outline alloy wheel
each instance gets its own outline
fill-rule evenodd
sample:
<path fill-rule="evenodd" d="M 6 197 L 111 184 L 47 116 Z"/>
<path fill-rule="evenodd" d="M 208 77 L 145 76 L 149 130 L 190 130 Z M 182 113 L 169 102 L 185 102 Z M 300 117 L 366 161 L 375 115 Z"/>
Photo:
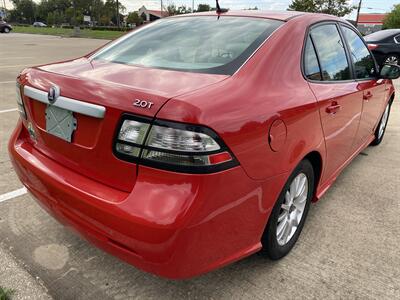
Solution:
<path fill-rule="evenodd" d="M 283 246 L 287 244 L 295 234 L 302 219 L 307 201 L 308 191 L 308 178 L 304 173 L 300 173 L 294 178 L 286 192 L 284 202 L 282 203 L 280 212 L 277 223 L 276 235 L 278 244 L 281 246 Z"/>
<path fill-rule="evenodd" d="M 385 61 L 385 64 L 390 64 L 399 65 L 399 58 L 396 56 L 392 55 L 392 56 L 387 57 Z"/>
<path fill-rule="evenodd" d="M 386 127 L 387 125 L 389 114 L 390 105 L 389 103 L 386 107 L 380 123 L 379 128 L 378 137 L 379 139 L 382 138 L 383 135 Z"/>

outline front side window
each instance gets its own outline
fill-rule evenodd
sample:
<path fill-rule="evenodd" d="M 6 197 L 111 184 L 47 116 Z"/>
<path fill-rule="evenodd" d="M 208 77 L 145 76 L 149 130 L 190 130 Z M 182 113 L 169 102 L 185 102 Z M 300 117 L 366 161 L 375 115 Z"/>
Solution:
<path fill-rule="evenodd" d="M 183 71 L 231 75 L 257 50 L 257 48 L 284 22 L 276 20 L 258 18 L 221 16 L 218 20 L 217 16 L 202 16 L 200 17 L 179 17 L 163 19 L 131 34 L 126 38 L 116 42 L 95 54 L 92 59 L 139 66 Z"/>
<path fill-rule="evenodd" d="M 347 27 L 342 26 L 343 33 L 349 47 L 352 63 L 353 61 L 354 70 L 356 79 L 362 79 L 371 78 L 376 75 L 375 63 L 369 51 L 360 37 L 353 30 Z"/>
<path fill-rule="evenodd" d="M 305 49 L 304 56 L 304 69 L 305 75 L 308 79 L 312 80 L 316 80 L 318 81 L 322 80 L 320 69 L 314 47 L 311 39 L 310 36 L 308 36 Z"/>
<path fill-rule="evenodd" d="M 346 80 L 351 79 L 349 65 L 347 59 L 344 45 L 337 28 L 335 24 L 328 24 L 324 25 L 319 25 L 311 30 L 311 34 L 320 62 L 323 80 L 330 81 Z"/>

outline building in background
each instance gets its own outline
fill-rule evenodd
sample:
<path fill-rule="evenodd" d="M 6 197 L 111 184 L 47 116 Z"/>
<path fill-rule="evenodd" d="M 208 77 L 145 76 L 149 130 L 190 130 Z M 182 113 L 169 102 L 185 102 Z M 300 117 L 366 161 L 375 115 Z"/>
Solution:
<path fill-rule="evenodd" d="M 151 22 L 161 18 L 169 16 L 168 12 L 167 11 L 153 10 L 149 10 L 144 6 L 142 6 L 138 11 L 139 16 L 143 19 L 144 22 Z"/>
<path fill-rule="evenodd" d="M 381 30 L 383 25 L 383 21 L 387 14 L 382 14 L 370 13 L 372 14 L 365 13 L 361 13 L 359 16 L 358 22 L 358 26 L 357 26 L 360 32 L 365 35 L 368 34 Z"/>

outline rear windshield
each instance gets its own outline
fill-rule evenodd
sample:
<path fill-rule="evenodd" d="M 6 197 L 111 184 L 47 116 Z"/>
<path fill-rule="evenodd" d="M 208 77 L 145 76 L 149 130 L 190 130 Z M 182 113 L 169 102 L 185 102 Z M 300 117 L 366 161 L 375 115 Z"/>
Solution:
<path fill-rule="evenodd" d="M 218 20 L 217 16 L 202 16 L 200 17 L 180 17 L 160 20 L 137 31 L 130 34 L 94 55 L 92 59 L 139 66 L 194 72 L 230 75 L 234 73 L 254 52 L 272 32 L 281 25 L 282 21 L 258 18 L 221 16 Z"/>

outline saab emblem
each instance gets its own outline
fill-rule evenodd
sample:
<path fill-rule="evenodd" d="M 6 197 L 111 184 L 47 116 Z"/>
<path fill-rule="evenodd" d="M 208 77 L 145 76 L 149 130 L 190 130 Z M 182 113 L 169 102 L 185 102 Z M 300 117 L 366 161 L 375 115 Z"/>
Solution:
<path fill-rule="evenodd" d="M 50 104 L 54 104 L 60 95 L 60 87 L 56 85 L 54 85 L 50 87 L 48 94 L 48 100 Z"/>

